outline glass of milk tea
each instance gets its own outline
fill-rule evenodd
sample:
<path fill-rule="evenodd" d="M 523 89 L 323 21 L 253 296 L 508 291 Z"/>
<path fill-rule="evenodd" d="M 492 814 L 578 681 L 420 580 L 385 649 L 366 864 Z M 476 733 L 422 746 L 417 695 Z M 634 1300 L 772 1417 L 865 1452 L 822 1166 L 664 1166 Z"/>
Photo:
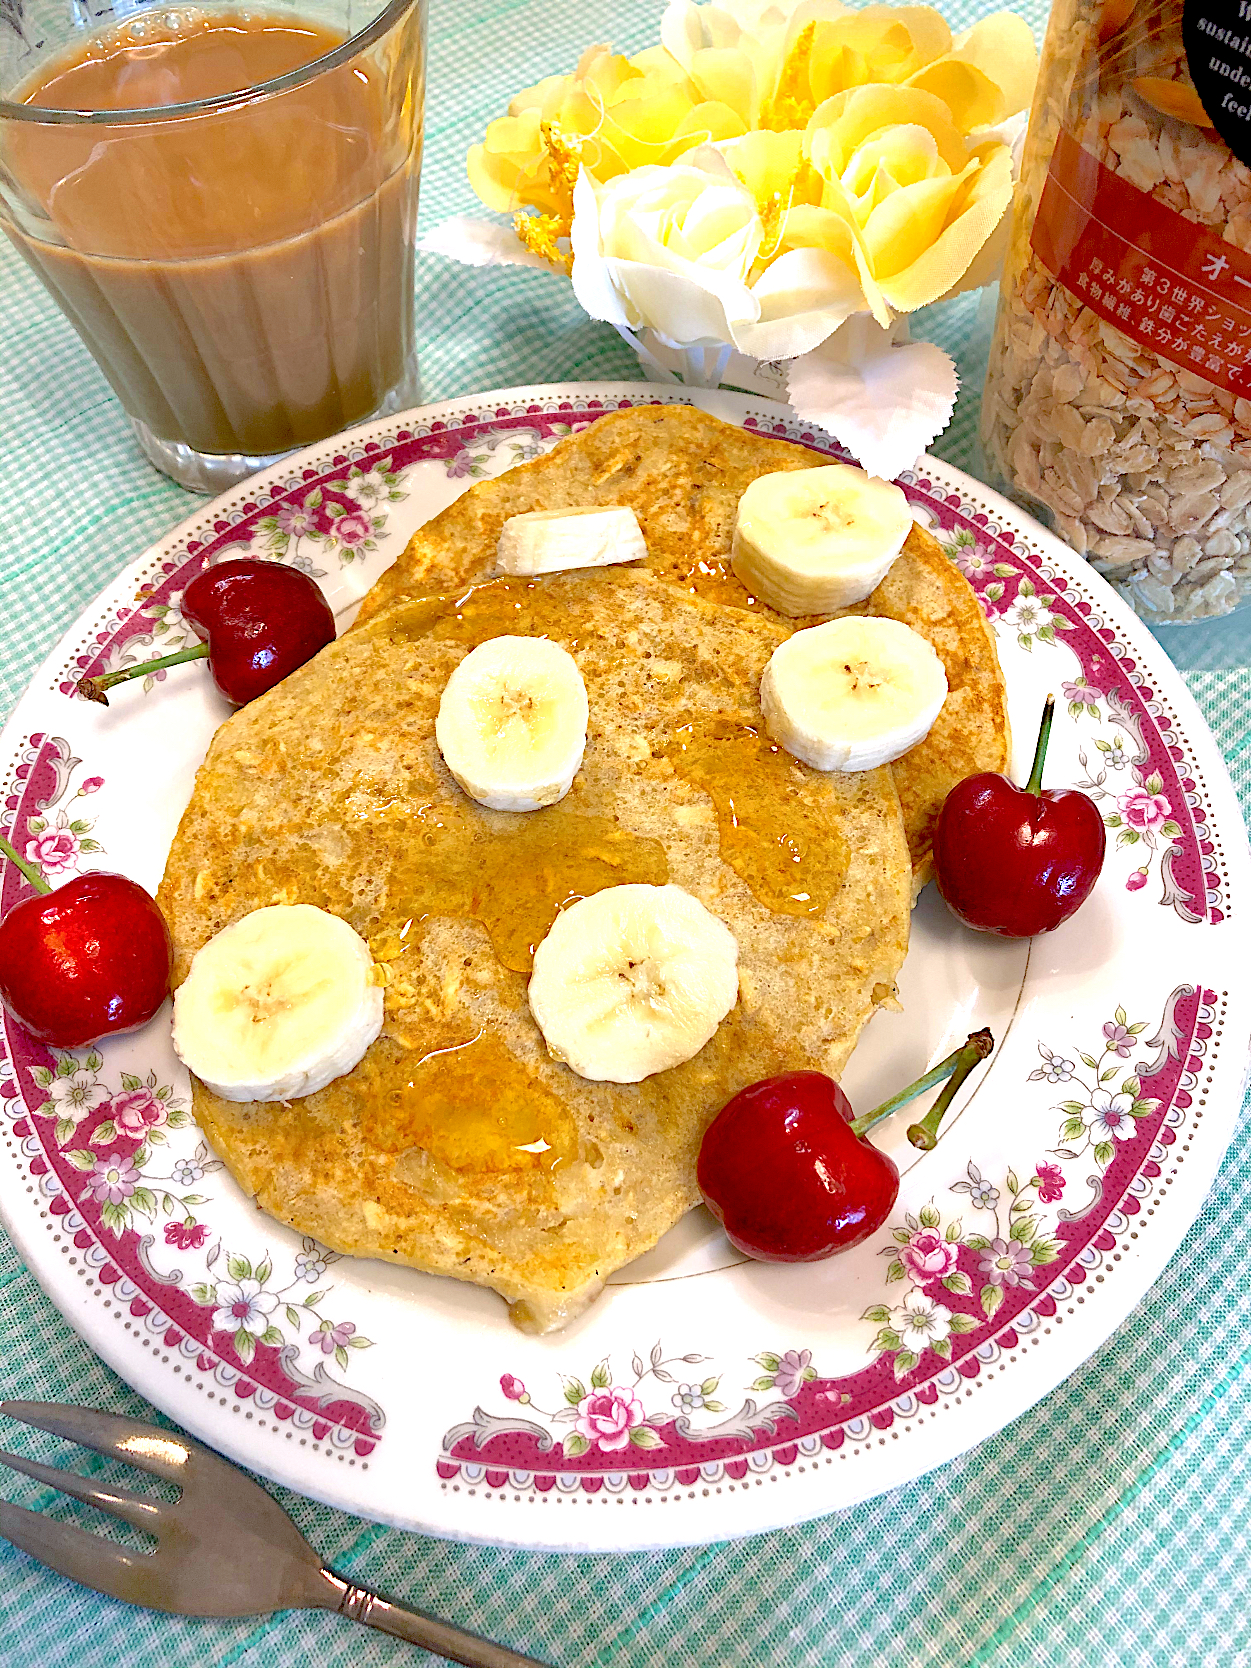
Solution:
<path fill-rule="evenodd" d="M 413 334 L 413 253 L 422 137 L 426 0 L 267 0 L 144 6 L 117 0 L 103 10 L 83 0 L 3 0 L 0 39 L 0 225 L 78 331 L 117 394 L 150 461 L 186 487 L 216 492 L 291 451 L 369 418 L 415 404 L 419 394 Z"/>

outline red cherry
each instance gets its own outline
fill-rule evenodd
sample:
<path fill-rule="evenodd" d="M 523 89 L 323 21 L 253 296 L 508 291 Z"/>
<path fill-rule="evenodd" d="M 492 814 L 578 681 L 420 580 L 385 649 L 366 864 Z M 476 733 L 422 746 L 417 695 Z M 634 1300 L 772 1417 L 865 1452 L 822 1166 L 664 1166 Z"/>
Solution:
<path fill-rule="evenodd" d="M 297 569 L 275 562 L 246 558 L 224 561 L 204 571 L 186 587 L 180 607 L 184 617 L 209 648 L 209 665 L 218 689 L 232 704 L 243 705 L 265 692 L 311 658 L 335 637 L 334 615 L 316 582 Z"/>
<path fill-rule="evenodd" d="M 172 964 L 171 943 L 166 923 L 152 896 L 133 881 L 116 873 L 91 873 L 73 879 L 55 891 L 28 896 L 12 908 L 0 922 L 0 1001 L 32 1036 L 57 1048 L 76 1048 L 147 1023 L 159 1010 L 169 989 Z"/>
<path fill-rule="evenodd" d="M 1055 929 L 1081 906 L 1095 885 L 1105 859 L 1106 835 L 1101 814 L 1091 798 L 1075 789 L 1039 789 L 1055 701 L 1047 697 L 1033 768 L 1026 788 L 1019 788 L 1003 775 L 985 772 L 965 779 L 949 793 L 939 817 L 933 841 L 934 872 L 939 892 L 957 917 L 971 928 L 1011 938 L 1026 938 Z"/>
<path fill-rule="evenodd" d="M 932 1150 L 944 1114 L 965 1078 L 994 1048 L 990 1031 L 982 1030 L 915 1082 L 857 1120 L 839 1084 L 820 1072 L 789 1072 L 760 1081 L 734 1095 L 713 1121 L 704 1137 L 697 1164 L 697 1181 L 704 1199 L 734 1245 L 756 1259 L 775 1262 L 813 1262 L 859 1243 L 880 1228 L 896 1202 L 900 1175 L 893 1161 L 864 1138 L 869 1128 L 918 1095 L 946 1080 L 946 1086 L 923 1119 L 908 1129 L 908 1139 L 921 1150 Z"/>
<path fill-rule="evenodd" d="M 240 558 L 216 564 L 196 577 L 182 594 L 181 613 L 202 641 L 158 659 L 112 673 L 79 679 L 77 694 L 107 706 L 107 690 L 117 684 L 179 663 L 207 658 L 217 688 L 234 705 L 244 705 L 277 684 L 335 638 L 334 616 L 321 590 L 306 574 L 277 562 Z"/>
<path fill-rule="evenodd" d="M 739 1092 L 727 1103 L 704 1135 L 697 1166 L 697 1182 L 706 1202 L 734 1245 L 754 1258 L 776 1262 L 812 1262 L 855 1245 L 876 1231 L 888 1217 L 898 1195 L 899 1173 L 891 1159 L 851 1129 L 852 1108 L 836 1082 L 819 1072 L 792 1072 L 765 1079 Z"/>

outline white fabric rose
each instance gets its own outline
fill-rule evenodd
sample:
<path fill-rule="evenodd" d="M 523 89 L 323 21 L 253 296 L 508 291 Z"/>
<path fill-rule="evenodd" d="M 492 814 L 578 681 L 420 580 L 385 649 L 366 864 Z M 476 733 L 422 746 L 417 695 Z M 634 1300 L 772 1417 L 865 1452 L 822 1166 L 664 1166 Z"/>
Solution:
<path fill-rule="evenodd" d="M 755 196 L 733 167 L 741 140 L 699 147 L 675 166 L 641 168 L 597 186 L 583 170 L 574 193 L 573 285 L 578 301 L 591 316 L 631 330 L 647 329 L 672 346 L 731 343 L 738 351 L 758 359 L 788 358 L 811 351 L 865 304 L 854 267 L 826 249 L 794 248 L 775 258 L 751 281 L 765 232 Z"/>
<path fill-rule="evenodd" d="M 665 341 L 677 346 L 731 342 L 738 327 L 759 318 L 759 306 L 746 283 L 760 246 L 763 228 L 753 198 L 719 157 L 712 168 L 678 164 L 667 167 L 643 167 L 597 185 L 583 169 L 575 186 L 572 235 L 573 291 L 588 315 L 628 329 L 651 328 Z"/>

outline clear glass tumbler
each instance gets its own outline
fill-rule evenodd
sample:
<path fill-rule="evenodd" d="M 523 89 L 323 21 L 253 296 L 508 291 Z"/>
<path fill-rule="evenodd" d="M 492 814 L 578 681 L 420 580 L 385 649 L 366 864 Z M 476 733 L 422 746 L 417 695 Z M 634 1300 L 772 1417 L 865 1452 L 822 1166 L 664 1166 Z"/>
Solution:
<path fill-rule="evenodd" d="M 148 459 L 187 488 L 216 492 L 291 451 L 368 418 L 415 404 L 419 396 L 413 329 L 413 256 L 423 123 L 426 0 L 273 0 L 144 5 L 117 0 L 103 10 L 83 0 L 0 1 L 0 225 L 80 334 L 117 394 Z"/>

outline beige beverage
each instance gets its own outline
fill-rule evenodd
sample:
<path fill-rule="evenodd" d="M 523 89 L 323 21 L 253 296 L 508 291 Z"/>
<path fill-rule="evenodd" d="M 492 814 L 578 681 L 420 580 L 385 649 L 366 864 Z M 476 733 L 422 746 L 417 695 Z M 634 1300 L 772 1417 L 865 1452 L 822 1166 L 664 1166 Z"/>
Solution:
<path fill-rule="evenodd" d="M 319 439 L 371 414 L 402 380 L 412 351 L 412 249 L 420 150 L 420 101 L 395 83 L 413 79 L 416 44 L 401 33 L 372 58 L 361 54 L 293 80 L 296 84 L 173 120 L 155 108 L 217 99 L 298 71 L 343 45 L 343 33 L 289 16 L 183 10 L 138 15 L 46 65 L 16 95 L 26 106 L 94 112 L 153 110 L 153 120 L 9 124 L 0 169 L 8 172 L 8 233 L 85 340 L 131 416 L 158 438 L 202 453 L 264 456 Z"/>

